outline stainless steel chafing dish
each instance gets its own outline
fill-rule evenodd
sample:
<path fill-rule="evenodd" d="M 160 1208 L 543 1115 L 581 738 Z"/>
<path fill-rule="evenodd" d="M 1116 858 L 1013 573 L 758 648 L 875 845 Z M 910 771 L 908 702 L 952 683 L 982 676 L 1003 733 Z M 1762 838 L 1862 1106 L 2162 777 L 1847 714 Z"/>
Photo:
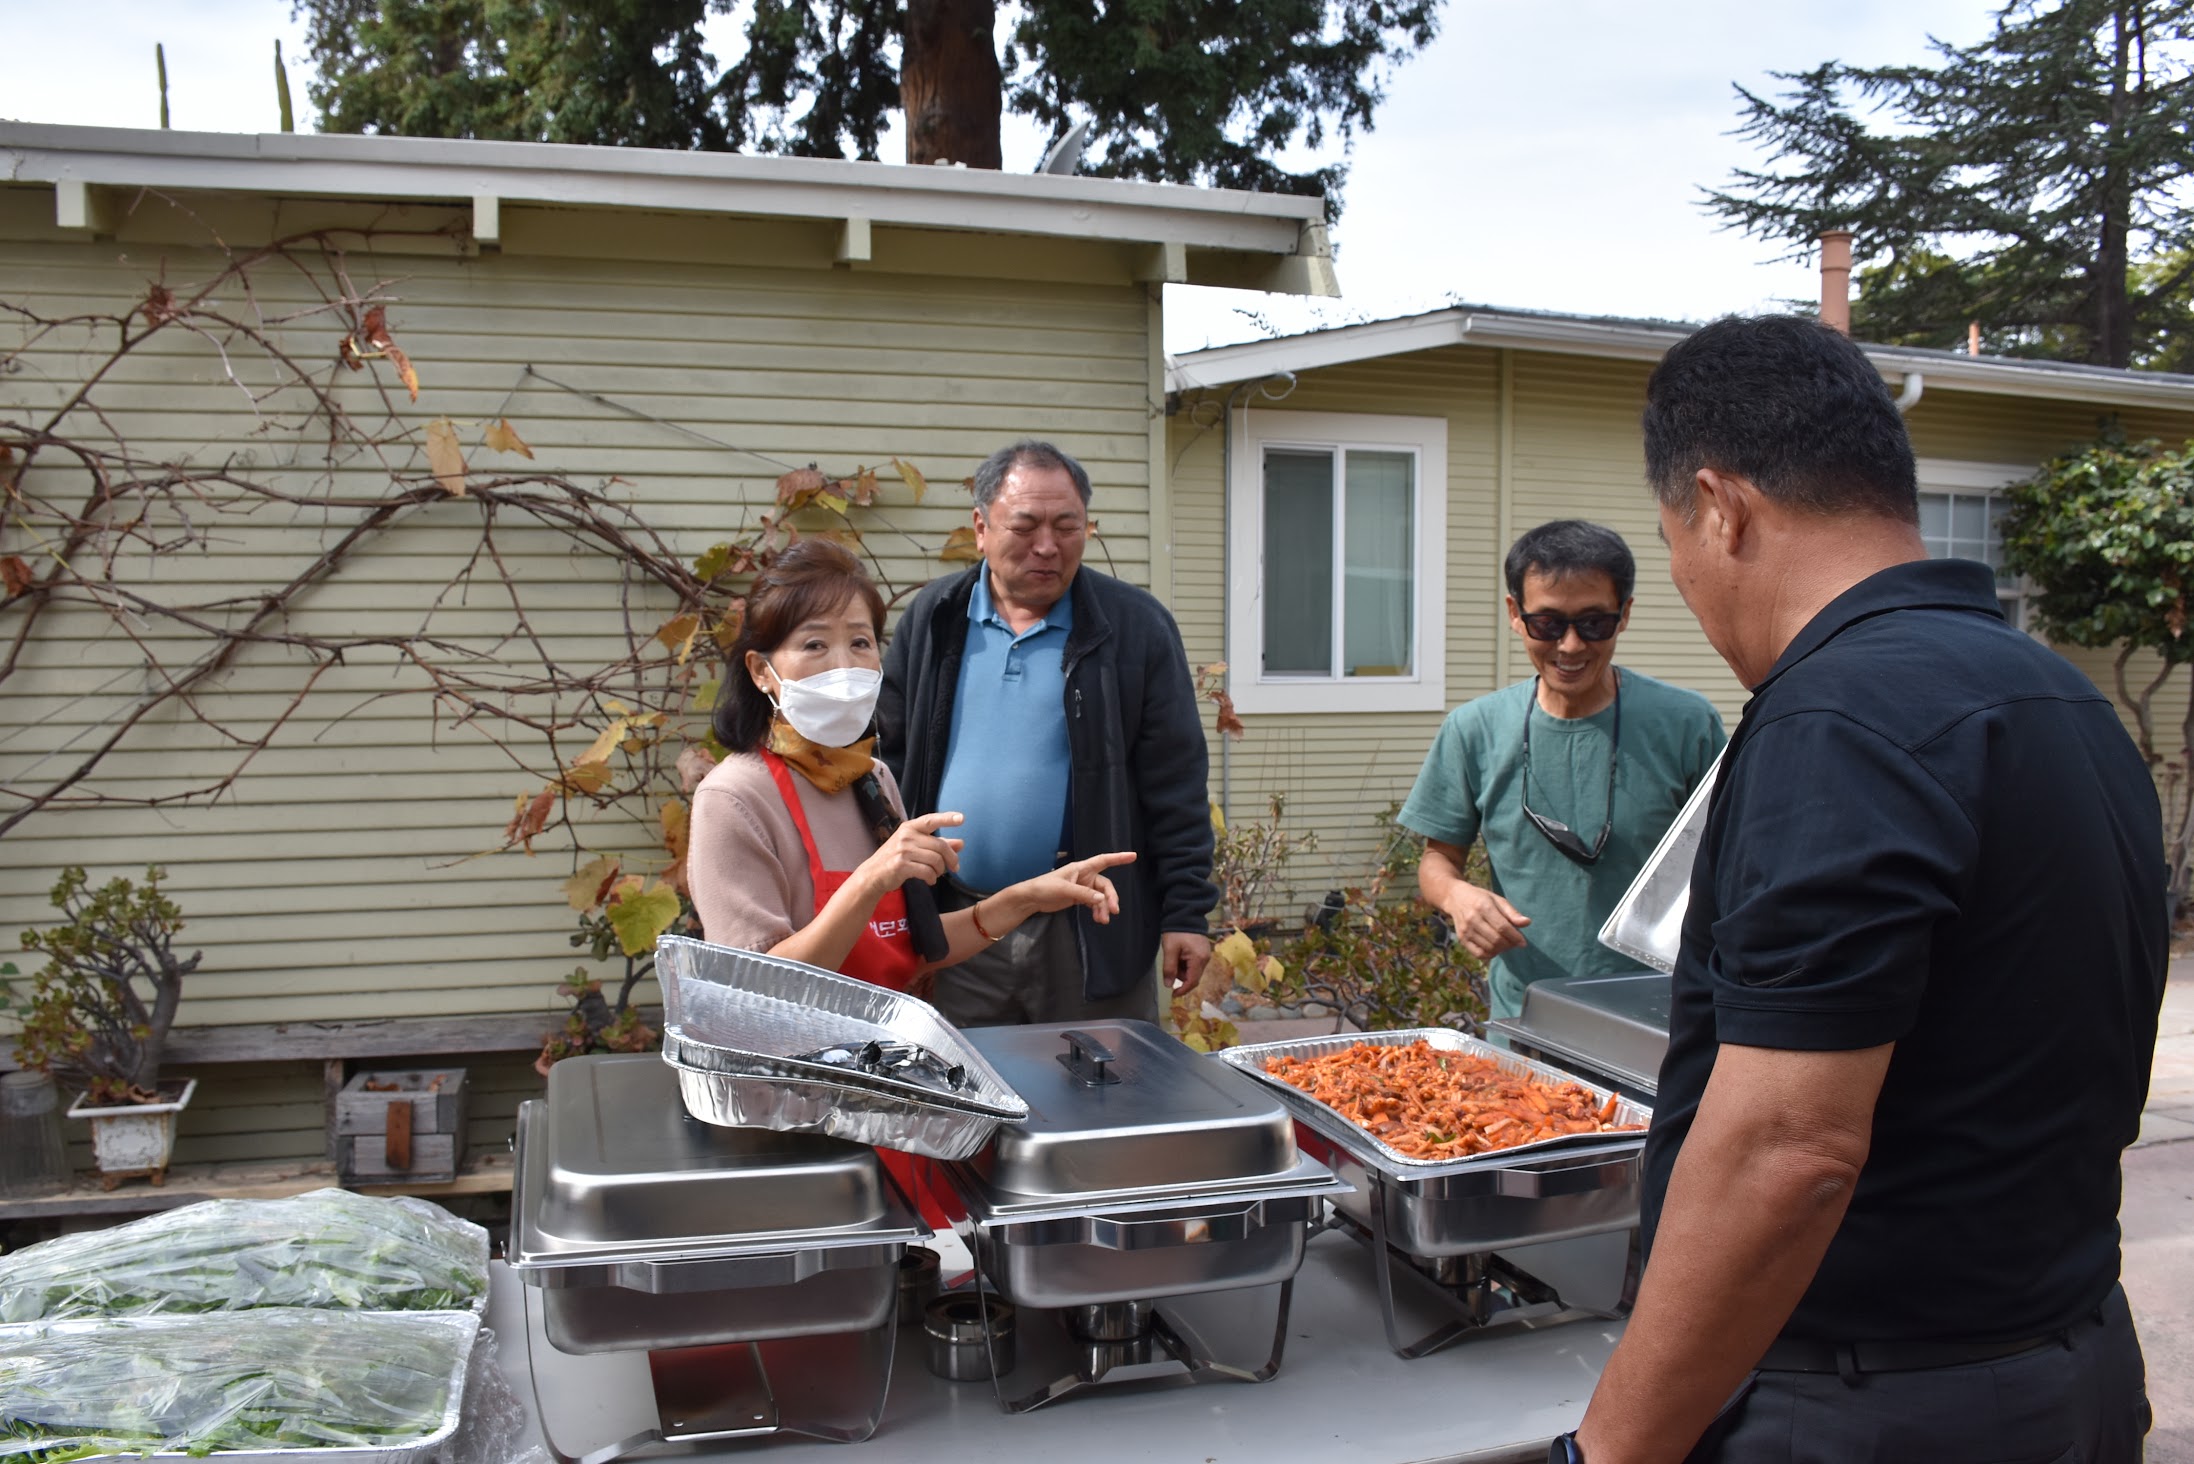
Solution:
<path fill-rule="evenodd" d="M 1313 1058 L 1361 1043 L 1402 1046 L 1421 1040 L 1444 1050 L 1490 1057 L 1502 1067 L 1554 1082 L 1577 1081 L 1605 1101 L 1610 1089 L 1447 1029 L 1432 1028 L 1329 1036 L 1228 1049 L 1219 1059 L 1265 1084 L 1300 1122 L 1303 1147 L 1354 1188 L 1334 1201 L 1336 1212 L 1370 1245 L 1388 1340 L 1398 1354 L 1415 1358 L 1496 1326 L 1545 1321 L 1562 1313 L 1608 1315 L 1624 1306 L 1639 1205 L 1641 1152 L 1650 1109 L 1617 1096 L 1616 1121 L 1641 1125 L 1636 1133 L 1569 1136 L 1462 1159 L 1427 1161 L 1404 1156 L 1320 1101 L 1264 1071 L 1271 1057 Z M 1392 1282 L 1397 1258 L 1409 1272 L 1430 1279 L 1457 1313 L 1456 1321 L 1411 1344 L 1401 1338 Z"/>
<path fill-rule="evenodd" d="M 1014 1306 L 1058 1314 L 1020 1323 L 1017 1366 L 1009 1377 L 992 1370 L 1002 1407 L 1021 1412 L 1108 1377 L 1158 1375 L 1193 1381 L 1264 1381 L 1280 1366 L 1290 1285 L 1320 1200 L 1345 1189 L 1322 1164 L 1300 1152 L 1288 1112 L 1254 1082 L 1189 1050 L 1146 1022 L 978 1029 L 965 1035 L 1030 1106 L 1027 1119 L 1001 1128 L 985 1152 L 944 1170 L 967 1210 L 968 1239 L 982 1278 Z M 1244 1333 L 1241 1291 L 1269 1287 L 1270 1340 L 1236 1361 L 1220 1332 Z"/>
<path fill-rule="evenodd" d="M 568 1353 L 646 1351 L 658 1399 L 659 1428 L 637 1437 L 568 1450 L 552 1435 L 559 1409 L 537 1400 L 558 1453 L 599 1463 L 639 1448 L 787 1431 L 837 1439 L 866 1438 L 880 1415 L 892 1354 L 900 1259 L 907 1244 L 928 1234 L 867 1148 L 817 1135 L 719 1127 L 697 1121 L 679 1106 L 676 1074 L 653 1054 L 570 1058 L 551 1069 L 545 1098 L 520 1105 L 509 1262 L 527 1288 L 528 1338 Z"/>

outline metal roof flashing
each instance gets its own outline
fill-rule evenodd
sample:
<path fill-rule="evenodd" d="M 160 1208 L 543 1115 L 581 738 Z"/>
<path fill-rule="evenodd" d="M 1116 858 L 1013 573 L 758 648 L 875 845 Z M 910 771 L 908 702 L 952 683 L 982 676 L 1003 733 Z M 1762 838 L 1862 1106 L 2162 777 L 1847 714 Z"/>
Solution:
<path fill-rule="evenodd" d="M 1412 316 L 1328 328 L 1264 340 L 1178 353 L 1168 367 L 1168 391 L 1217 387 L 1263 377 L 1456 345 L 1471 345 L 1646 362 L 1654 361 L 1695 328 L 1693 324 L 1458 306 Z M 1924 375 L 1928 389 L 2194 411 L 2194 376 L 2057 362 L 1971 356 L 1951 351 L 1860 343 L 1885 378 L 1898 381 L 1915 374 Z"/>
<path fill-rule="evenodd" d="M 498 141 L 317 134 L 238 134 L 63 126 L 0 121 L 0 181 L 51 184 L 64 193 L 145 187 L 353 199 L 549 204 L 804 219 L 1110 242 L 1151 248 L 1147 277 L 1156 282 L 1247 284 L 1287 293 L 1336 294 L 1321 198 L 1080 177 L 850 161 Z"/>

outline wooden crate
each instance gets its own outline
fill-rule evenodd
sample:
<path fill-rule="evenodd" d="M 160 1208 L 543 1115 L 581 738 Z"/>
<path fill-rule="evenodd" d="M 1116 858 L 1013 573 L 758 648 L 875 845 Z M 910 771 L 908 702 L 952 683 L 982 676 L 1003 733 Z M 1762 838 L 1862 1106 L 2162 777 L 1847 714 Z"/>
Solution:
<path fill-rule="evenodd" d="M 336 1098 L 337 1163 L 343 1183 L 438 1182 L 453 1180 L 463 1161 L 467 1085 L 465 1068 L 363 1071 L 351 1077 Z"/>

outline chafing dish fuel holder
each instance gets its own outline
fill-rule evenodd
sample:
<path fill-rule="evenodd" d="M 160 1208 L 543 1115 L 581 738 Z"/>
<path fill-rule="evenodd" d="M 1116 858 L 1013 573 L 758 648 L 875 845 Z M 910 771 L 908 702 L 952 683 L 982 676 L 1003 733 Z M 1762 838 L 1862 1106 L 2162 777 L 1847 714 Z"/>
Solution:
<path fill-rule="evenodd" d="M 1000 1403 L 1007 1412 L 1025 1411 L 1101 1381 L 1158 1378 L 1190 1382 L 1267 1380 L 1281 1365 L 1291 1286 L 1322 1199 L 1348 1187 L 1297 1147 L 1293 1121 L 1277 1099 L 1242 1074 L 1197 1055 L 1146 1022 L 973 1029 L 966 1039 L 1029 1106 L 1026 1119 L 1000 1128 L 984 1151 L 943 1170 L 967 1210 L 966 1234 L 982 1281 L 1021 1311 L 1015 1366 L 991 1368 Z"/>
<path fill-rule="evenodd" d="M 900 1259 L 907 1245 L 929 1233 L 886 1177 L 873 1149 L 816 1134 L 715 1126 L 692 1118 L 679 1103 L 678 1073 L 653 1054 L 569 1058 L 551 1069 L 545 1097 L 520 1106 L 509 1262 L 525 1286 L 528 1358 L 546 1436 L 559 1457 L 603 1464 L 619 1456 L 784 1431 L 846 1442 L 870 1436 L 881 1413 L 894 1347 Z M 543 1347 L 562 1353 L 646 1352 L 655 1394 L 657 1425 L 630 1437 L 579 1442 L 559 1433 L 560 1400 L 542 1390 Z"/>

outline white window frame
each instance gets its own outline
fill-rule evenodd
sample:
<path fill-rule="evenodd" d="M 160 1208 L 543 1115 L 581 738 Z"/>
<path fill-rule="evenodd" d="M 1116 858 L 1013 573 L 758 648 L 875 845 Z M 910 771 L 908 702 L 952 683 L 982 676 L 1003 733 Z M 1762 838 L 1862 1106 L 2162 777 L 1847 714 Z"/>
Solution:
<path fill-rule="evenodd" d="M 1922 494 L 1944 494 L 1990 497 L 2035 474 L 2036 464 L 1925 458 L 1916 459 L 1918 491 Z M 2010 622 L 2016 629 L 2027 630 L 2027 597 L 2030 589 L 2022 575 L 2011 588 L 1999 590 L 1999 600 L 2011 600 Z"/>
<path fill-rule="evenodd" d="M 1447 419 L 1435 417 L 1244 409 L 1235 418 L 1227 520 L 1229 689 L 1237 710 L 1245 714 L 1446 711 Z M 1390 677 L 1264 675 L 1264 465 L 1266 447 L 1410 452 L 1414 457 L 1414 582 L 1412 675 Z M 1341 596 L 1344 582 L 1337 575 L 1333 594 Z"/>

